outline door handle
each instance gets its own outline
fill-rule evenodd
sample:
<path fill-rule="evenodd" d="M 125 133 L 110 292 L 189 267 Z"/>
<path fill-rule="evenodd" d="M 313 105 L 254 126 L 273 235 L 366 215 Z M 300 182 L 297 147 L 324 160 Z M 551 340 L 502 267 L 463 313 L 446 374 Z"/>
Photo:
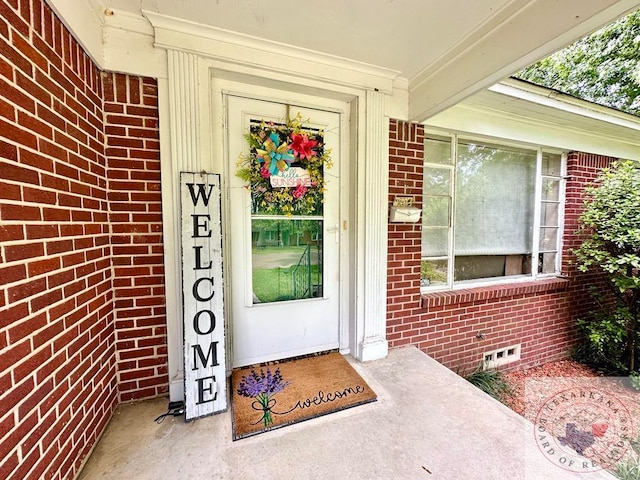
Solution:
<path fill-rule="evenodd" d="M 327 228 L 327 233 L 335 233 L 335 239 L 336 243 L 339 243 L 340 232 L 339 228 L 339 224 L 336 223 L 334 227 L 335 228 Z"/>

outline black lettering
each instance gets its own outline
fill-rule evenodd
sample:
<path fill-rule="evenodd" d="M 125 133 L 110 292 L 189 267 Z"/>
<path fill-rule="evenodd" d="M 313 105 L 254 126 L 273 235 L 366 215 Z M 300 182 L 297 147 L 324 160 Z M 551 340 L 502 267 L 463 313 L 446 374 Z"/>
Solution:
<path fill-rule="evenodd" d="M 217 346 L 219 342 L 211 342 L 208 350 L 206 356 L 204 354 L 199 344 L 192 346 L 193 352 L 193 366 L 192 370 L 198 370 L 198 358 L 203 368 L 207 367 L 211 357 L 211 366 L 213 367 L 219 365 L 217 358 Z"/>
<path fill-rule="evenodd" d="M 203 310 L 196 313 L 193 320 L 193 327 L 196 332 L 200 335 L 207 335 L 214 331 L 216 323 L 216 319 L 214 313 L 209 310 Z M 200 327 L 200 322 L 199 320 L 201 315 L 206 313 L 209 317 L 209 328 L 204 332 Z"/>
<path fill-rule="evenodd" d="M 203 246 L 194 246 L 195 254 L 195 266 L 194 270 L 212 269 L 212 262 L 210 259 L 208 265 L 204 266 L 202 264 L 202 254 L 201 249 L 202 251 Z"/>
<path fill-rule="evenodd" d="M 192 238 L 209 238 L 212 236 L 212 232 L 209 228 L 210 215 L 206 214 L 192 214 L 193 222 L 193 232 Z M 206 219 L 201 224 L 200 218 Z M 201 229 L 205 229 L 202 235 L 200 232 Z"/>
<path fill-rule="evenodd" d="M 189 190 L 192 201 L 194 206 L 196 206 L 200 197 L 201 197 L 205 206 L 207 206 L 211 196 L 214 186 L 209 184 L 209 192 L 205 193 L 206 184 L 197 184 L 198 192 L 194 192 L 194 185 L 196 184 L 190 183 L 186 183 Z"/>
<path fill-rule="evenodd" d="M 215 376 L 209 376 L 196 379 L 198 387 L 198 400 L 197 405 L 214 401 L 217 399 L 217 391 L 213 394 L 213 388 L 215 380 Z M 205 392 L 207 392 L 213 397 L 206 400 L 205 401 L 204 397 Z M 210 380 L 209 384 L 205 387 L 204 383 L 206 380 Z"/>
<path fill-rule="evenodd" d="M 348 387 L 341 391 L 329 392 L 325 394 L 323 391 L 319 391 L 317 396 L 297 401 L 293 408 L 285 412 L 274 412 L 278 414 L 287 414 L 292 412 L 297 409 L 303 409 L 308 408 L 312 405 L 320 405 L 324 403 L 330 403 L 347 396 L 365 392 L 365 388 L 359 385 L 352 387 Z"/>
<path fill-rule="evenodd" d="M 199 284 L 203 281 L 209 281 L 209 282 L 213 288 L 214 280 L 211 276 L 211 278 L 203 278 L 197 279 L 194 283 L 192 288 L 192 292 L 193 296 L 197 301 L 206 302 L 212 299 L 214 295 L 215 291 L 212 287 L 208 297 L 201 297 L 198 291 Z"/>

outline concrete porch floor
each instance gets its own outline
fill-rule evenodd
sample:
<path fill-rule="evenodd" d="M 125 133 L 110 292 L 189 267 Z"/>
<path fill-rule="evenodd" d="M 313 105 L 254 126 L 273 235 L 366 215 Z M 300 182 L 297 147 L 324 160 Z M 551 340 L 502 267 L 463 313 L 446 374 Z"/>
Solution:
<path fill-rule="evenodd" d="M 187 423 L 180 417 L 167 417 L 162 424 L 156 424 L 153 419 L 167 410 L 167 399 L 157 399 L 119 407 L 78 479 L 149 480 L 215 479 L 228 480 L 374 479 L 448 480 L 461 479 L 515 480 L 614 479 L 605 472 L 572 473 L 559 468 L 544 457 L 535 444 L 533 426 L 518 415 L 415 348 L 392 349 L 387 358 L 367 363 L 350 362 L 378 395 L 378 401 L 234 442 L 231 438 L 231 416 L 228 412 Z"/>

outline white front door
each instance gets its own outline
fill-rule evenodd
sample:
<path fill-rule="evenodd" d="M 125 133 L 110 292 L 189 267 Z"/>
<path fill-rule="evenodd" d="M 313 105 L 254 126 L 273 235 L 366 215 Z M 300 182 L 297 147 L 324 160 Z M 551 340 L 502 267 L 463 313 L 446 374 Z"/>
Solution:
<path fill-rule="evenodd" d="M 233 367 L 296 356 L 340 347 L 340 237 L 339 222 L 340 200 L 340 114 L 321 110 L 299 108 L 282 104 L 227 95 L 227 136 L 229 171 L 228 231 L 230 235 L 229 248 L 230 265 L 225 268 L 225 276 L 230 279 L 230 312 L 232 327 Z M 297 117 L 303 120 L 298 134 L 291 132 L 291 120 Z M 322 153 L 331 160 L 332 166 L 319 167 Z M 235 174 L 244 168 L 245 180 Z M 317 179 L 325 182 L 323 193 L 319 187 Z"/>

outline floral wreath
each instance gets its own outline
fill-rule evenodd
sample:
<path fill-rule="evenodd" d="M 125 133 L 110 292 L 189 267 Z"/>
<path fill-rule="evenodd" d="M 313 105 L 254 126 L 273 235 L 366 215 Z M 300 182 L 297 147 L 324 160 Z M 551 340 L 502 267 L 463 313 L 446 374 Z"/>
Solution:
<path fill-rule="evenodd" d="M 302 119 L 299 113 L 295 118 L 283 124 L 268 122 L 252 123 L 245 137 L 250 148 L 249 155 L 240 154 L 236 175 L 246 182 L 251 194 L 252 214 L 299 215 L 321 215 L 325 191 L 324 168 L 331 168 L 330 149 L 324 149 L 324 131 L 302 127 Z M 271 177 L 283 177 L 293 166 L 305 170 L 306 179 L 294 178 L 295 185 L 274 187 Z"/>

